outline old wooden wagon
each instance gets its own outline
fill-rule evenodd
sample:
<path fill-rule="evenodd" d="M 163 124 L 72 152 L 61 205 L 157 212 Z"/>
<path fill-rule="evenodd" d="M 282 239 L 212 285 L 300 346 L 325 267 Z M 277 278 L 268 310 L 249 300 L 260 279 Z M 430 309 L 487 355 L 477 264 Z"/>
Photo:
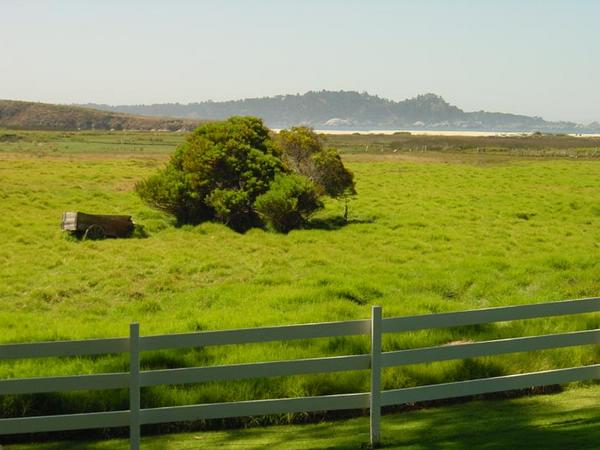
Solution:
<path fill-rule="evenodd" d="M 64 212 L 63 214 L 61 227 L 63 231 L 68 231 L 80 238 L 95 239 L 101 239 L 107 237 L 117 238 L 130 236 L 134 228 L 134 224 L 130 216 L 124 215 L 96 215 L 79 212 Z"/>

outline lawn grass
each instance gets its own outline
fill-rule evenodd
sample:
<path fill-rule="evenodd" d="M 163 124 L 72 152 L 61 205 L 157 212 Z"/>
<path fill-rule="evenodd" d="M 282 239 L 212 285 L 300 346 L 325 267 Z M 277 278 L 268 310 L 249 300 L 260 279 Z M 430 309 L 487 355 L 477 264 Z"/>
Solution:
<path fill-rule="evenodd" d="M 386 449 L 556 449 L 596 449 L 600 438 L 600 385 L 572 389 L 558 394 L 504 400 L 477 401 L 382 416 L 382 447 Z M 359 449 L 367 447 L 369 440 L 369 424 L 367 416 L 354 419 L 305 425 L 258 427 L 236 430 L 202 432 L 142 437 L 142 448 L 150 450 L 215 449 L 240 449 L 257 450 L 266 448 L 287 450 L 314 449 Z M 128 442 L 123 439 L 100 441 L 45 442 L 42 447 L 46 450 L 75 450 L 128 449 Z M 31 450 L 41 448 L 39 444 L 15 445 L 6 445 L 5 450 Z"/>
<path fill-rule="evenodd" d="M 0 142 L 0 343 L 125 336 L 130 322 L 139 321 L 142 335 L 149 334 L 368 318 L 371 304 L 381 304 L 386 317 L 558 300 L 600 295 L 600 160 L 498 158 L 490 156 L 455 158 L 400 154 L 347 156 L 347 165 L 354 171 L 359 195 L 350 205 L 350 224 L 341 223 L 343 204 L 330 200 L 307 228 L 282 235 L 255 229 L 240 235 L 221 225 L 209 223 L 176 228 L 170 218 L 145 206 L 133 192 L 134 183 L 162 166 L 181 135 L 132 133 L 24 133 L 26 138 Z M 357 372 L 143 389 L 142 407 L 368 391 L 368 372 Z M 599 345 L 384 370 L 384 389 L 447 381 L 597 363 L 600 358 Z M 367 338 L 339 338 L 147 353 L 142 358 L 143 369 L 210 365 L 368 352 Z M 567 318 L 553 318 L 389 335 L 383 340 L 384 351 L 460 341 L 489 339 L 600 328 L 599 313 Z M 32 415 L 58 411 L 65 413 L 128 407 L 126 391 L 0 397 L 0 416 Z M 129 214 L 147 230 L 148 238 L 80 242 L 66 237 L 59 229 L 61 212 L 71 210 L 95 213 Z M 128 367 L 124 356 L 16 361 L 0 364 L 0 378 L 121 371 Z M 264 421 L 294 420 L 293 415 Z"/>
<path fill-rule="evenodd" d="M 0 152 L 26 154 L 41 156 L 82 154 L 82 152 L 88 155 L 94 153 L 106 155 L 133 155 L 164 154 L 172 151 L 175 146 L 183 141 L 186 133 L 173 133 L 142 131 L 113 132 L 81 131 L 40 131 L 8 130 L 0 129 Z"/>

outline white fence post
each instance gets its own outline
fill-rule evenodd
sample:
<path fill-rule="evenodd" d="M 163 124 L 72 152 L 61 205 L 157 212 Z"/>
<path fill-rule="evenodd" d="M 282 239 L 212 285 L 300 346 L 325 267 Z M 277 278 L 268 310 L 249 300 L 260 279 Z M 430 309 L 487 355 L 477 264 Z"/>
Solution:
<path fill-rule="evenodd" d="M 380 426 L 381 404 L 381 338 L 382 310 L 381 306 L 372 306 L 371 327 L 371 383 L 370 402 L 370 440 L 373 447 L 377 446 L 380 441 Z"/>
<path fill-rule="evenodd" d="M 130 408 L 130 418 L 129 422 L 130 432 L 130 446 L 131 450 L 139 450 L 140 446 L 140 369 L 139 346 L 139 323 L 132 323 L 130 326 L 130 381 L 129 386 Z"/>

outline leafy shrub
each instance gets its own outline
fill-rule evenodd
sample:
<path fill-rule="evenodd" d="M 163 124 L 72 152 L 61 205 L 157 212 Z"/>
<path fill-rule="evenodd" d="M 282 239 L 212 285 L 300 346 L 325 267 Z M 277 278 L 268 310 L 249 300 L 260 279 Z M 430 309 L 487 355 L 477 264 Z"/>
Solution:
<path fill-rule="evenodd" d="M 279 135 L 279 143 L 286 163 L 293 171 L 301 174 L 311 179 L 322 193 L 336 198 L 355 194 L 353 175 L 344 165 L 336 149 L 332 148 L 324 148 L 322 143 L 318 136 L 312 129 L 305 127 L 293 127 L 288 130 L 282 130 Z"/>
<path fill-rule="evenodd" d="M 356 193 L 354 184 L 353 175 L 349 170 L 345 168 L 341 159 L 336 149 L 332 148 L 325 148 L 311 157 L 315 168 L 314 180 L 324 191 L 328 195 L 335 198 L 342 197 L 347 194 L 352 195 Z"/>
<path fill-rule="evenodd" d="M 285 232 L 302 225 L 310 214 L 321 206 L 319 195 L 347 198 L 355 193 L 352 173 L 344 167 L 336 149 L 324 148 L 317 135 L 310 128 L 298 127 L 282 131 L 278 142 L 272 141 L 268 130 L 260 119 L 252 117 L 232 117 L 225 121 L 205 124 L 199 127 L 177 149 L 164 169 L 137 184 L 136 190 L 140 197 L 151 206 L 173 215 L 179 224 L 197 224 L 206 220 L 217 220 L 240 232 L 261 224 L 261 218 L 270 228 Z"/>
<path fill-rule="evenodd" d="M 240 189 L 214 189 L 206 198 L 206 203 L 213 209 L 215 218 L 225 224 L 230 226 L 235 229 L 244 229 L 254 224 L 255 218 L 252 208 L 248 201 L 249 193 Z"/>
<path fill-rule="evenodd" d="M 322 207 L 317 190 L 313 182 L 304 176 L 295 174 L 277 175 L 271 184 L 269 191 L 256 198 L 254 206 L 257 212 L 266 223 L 268 227 L 280 232 L 288 232 L 293 229 L 301 227 L 314 211 Z"/>
<path fill-rule="evenodd" d="M 136 189 L 141 198 L 152 206 L 174 215 L 180 224 L 188 223 L 195 224 L 208 219 L 216 219 L 238 230 L 244 230 L 258 223 L 258 218 L 253 209 L 253 204 L 256 197 L 267 191 L 276 174 L 284 170 L 279 151 L 269 136 L 269 132 L 260 119 L 251 117 L 233 117 L 225 121 L 205 124 L 196 129 L 186 142 L 179 146 L 164 170 L 137 184 Z"/>
<path fill-rule="evenodd" d="M 136 190 L 139 196 L 151 206 L 157 209 L 162 210 L 170 214 L 174 215 L 178 223 L 182 224 L 187 223 L 197 223 L 212 217 L 212 212 L 202 200 L 201 194 L 192 190 L 188 179 L 187 181 L 184 171 L 176 169 L 171 162 L 164 170 L 136 184 Z"/>

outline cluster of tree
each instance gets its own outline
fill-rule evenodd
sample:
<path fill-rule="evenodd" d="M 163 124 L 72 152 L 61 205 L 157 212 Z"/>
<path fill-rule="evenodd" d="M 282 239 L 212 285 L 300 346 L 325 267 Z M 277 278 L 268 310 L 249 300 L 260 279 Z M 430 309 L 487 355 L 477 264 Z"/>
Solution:
<path fill-rule="evenodd" d="M 324 147 L 318 136 L 308 127 L 296 127 L 282 131 L 274 139 L 261 120 L 254 117 L 232 117 L 224 121 L 205 124 L 197 128 L 177 150 L 164 169 L 137 184 L 136 190 L 142 199 L 152 206 L 174 215 L 179 223 L 196 224 L 206 220 L 217 220 L 238 231 L 243 231 L 256 226 L 266 226 L 276 231 L 285 232 L 302 226 L 313 212 L 322 207 L 321 196 L 326 195 L 337 198 L 345 198 L 355 194 L 353 175 L 344 166 L 337 150 Z"/>

